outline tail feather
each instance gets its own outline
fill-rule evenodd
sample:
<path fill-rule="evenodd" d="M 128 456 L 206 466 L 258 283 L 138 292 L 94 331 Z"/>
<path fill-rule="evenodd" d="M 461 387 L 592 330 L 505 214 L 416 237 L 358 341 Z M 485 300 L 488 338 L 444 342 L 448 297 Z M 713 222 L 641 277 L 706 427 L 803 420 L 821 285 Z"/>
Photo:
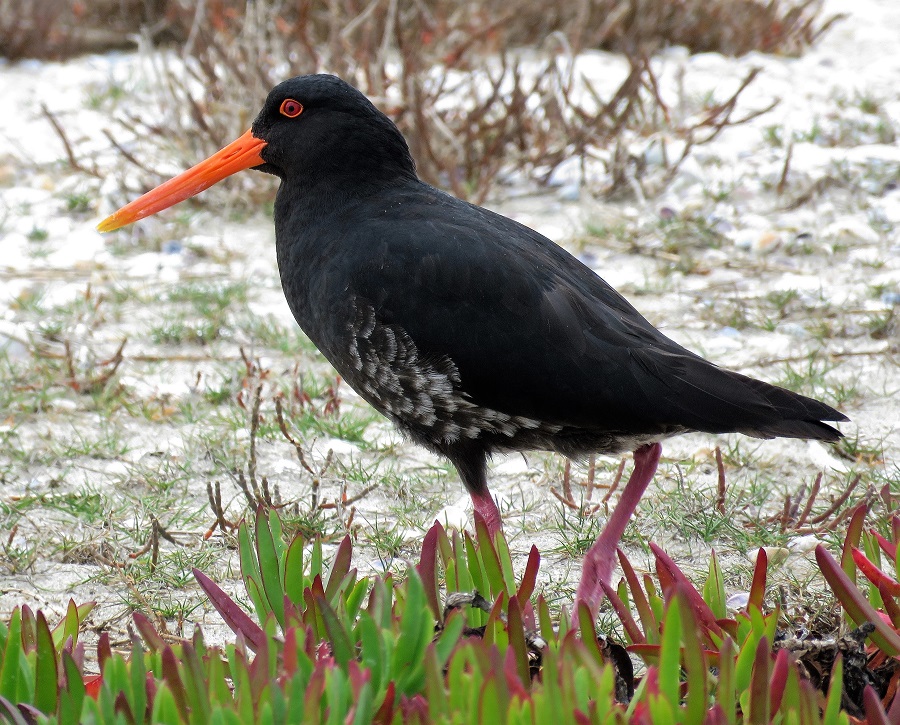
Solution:
<path fill-rule="evenodd" d="M 720 368 L 697 356 L 680 354 L 665 356 L 658 353 L 653 356 L 640 356 L 643 368 L 668 387 L 666 398 L 673 418 L 695 430 L 713 433 L 738 432 L 758 438 L 782 437 L 834 441 L 839 440 L 843 434 L 824 421 L 847 421 L 847 417 L 827 404 L 771 384 Z"/>
<path fill-rule="evenodd" d="M 783 418 L 758 427 L 739 431 L 748 435 L 765 438 L 782 437 L 809 439 L 835 442 L 843 437 L 843 433 L 822 421 L 848 421 L 847 417 L 825 403 L 761 381 L 734 374 L 765 397 Z"/>

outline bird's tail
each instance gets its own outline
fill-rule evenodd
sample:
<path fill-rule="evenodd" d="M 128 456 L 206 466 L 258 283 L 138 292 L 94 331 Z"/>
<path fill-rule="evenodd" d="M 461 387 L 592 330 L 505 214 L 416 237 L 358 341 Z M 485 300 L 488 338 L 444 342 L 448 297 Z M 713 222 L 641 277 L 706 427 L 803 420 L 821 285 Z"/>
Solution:
<path fill-rule="evenodd" d="M 693 430 L 712 433 L 738 432 L 758 438 L 781 437 L 835 441 L 843 435 L 826 422 L 847 421 L 847 417 L 830 406 L 812 398 L 719 367 L 683 349 L 679 349 L 667 355 L 651 355 L 632 354 L 641 364 L 665 384 L 668 415 Z"/>

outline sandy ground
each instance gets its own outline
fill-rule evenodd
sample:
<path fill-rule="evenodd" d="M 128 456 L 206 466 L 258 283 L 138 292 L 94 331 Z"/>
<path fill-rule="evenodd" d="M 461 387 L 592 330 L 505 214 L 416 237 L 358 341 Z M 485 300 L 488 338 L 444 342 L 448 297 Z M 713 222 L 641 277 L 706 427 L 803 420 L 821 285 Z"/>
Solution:
<path fill-rule="evenodd" d="M 204 563 L 228 581 L 236 575 L 233 551 L 217 534 L 206 544 L 198 536 L 212 523 L 204 488 L 220 479 L 236 515 L 243 504 L 232 481 L 207 462 L 223 418 L 188 420 L 184 406 L 231 381 L 240 390 L 238 347 L 245 346 L 279 377 L 291 374 L 292 355 L 323 381 L 330 375 L 321 360 L 295 340 L 280 353 L 242 323 L 262 319 L 291 339 L 293 323 L 278 286 L 271 224 L 261 216 L 234 220 L 226 213 L 173 211 L 125 235 L 103 237 L 93 228 L 122 201 L 115 181 L 124 173 L 101 132 L 112 120 L 104 89 L 139 78 L 140 58 L 113 54 L 57 64 L 0 65 L 0 206 L 0 482 L 0 613 L 23 601 L 59 614 L 69 597 L 101 602 L 92 624 L 121 628 L 129 608 L 148 608 L 169 620 L 216 621 L 190 584 L 189 565 Z M 671 105 L 711 92 L 724 96 L 753 65 L 764 71 L 741 99 L 748 111 L 780 98 L 775 110 L 698 148 L 661 197 L 613 204 L 595 199 L 573 172 L 560 171 L 549 190 L 492 200 L 490 206 L 536 228 L 580 255 L 668 335 L 724 366 L 802 390 L 839 406 L 852 420 L 840 427 L 856 447 L 839 450 L 813 443 L 687 436 L 668 443 L 657 483 L 641 510 L 648 513 L 628 542 L 637 562 L 646 561 L 645 539 L 659 540 L 689 568 L 714 546 L 739 570 L 747 555 L 745 539 L 726 535 L 692 536 L 660 514 L 659 506 L 679 505 L 675 517 L 711 507 L 716 475 L 711 450 L 722 445 L 733 490 L 751 492 L 741 515 L 753 518 L 780 509 L 783 499 L 824 471 L 825 501 L 859 471 L 864 483 L 852 501 L 885 484 L 900 494 L 900 367 L 898 363 L 900 290 L 900 8 L 893 0 L 829 1 L 825 11 L 849 13 L 803 58 L 690 56 L 676 48 L 655 59 Z M 452 473 L 372 417 L 364 431 L 367 444 L 318 431 L 306 438 L 310 460 L 321 464 L 330 448 L 342 468 L 323 482 L 323 496 L 335 499 L 343 479 L 359 491 L 366 479 L 346 473 L 356 465 L 389 479 L 356 505 L 363 569 L 403 568 L 423 530 L 435 517 L 460 526 L 470 520 L 469 503 Z M 504 457 L 492 466 L 493 489 L 506 509 L 513 550 L 521 558 L 535 542 L 544 552 L 543 583 L 572 582 L 579 559 L 565 553 L 562 505 L 546 492 L 558 484 L 562 462 L 538 455 Z M 228 334 L 205 345 L 168 343 L 159 321 L 170 313 L 164 292 L 208 282 L 241 284 L 250 292 L 240 315 L 227 320 Z M 100 370 L 124 337 L 129 339 L 117 377 L 129 402 L 112 406 L 71 389 L 59 367 L 68 340 L 78 371 Z M 274 435 L 260 443 L 258 465 L 288 498 L 308 500 L 310 483 L 288 444 Z M 165 546 L 169 575 L 132 571 L 127 554 L 146 542 L 151 513 L 175 526 L 185 547 Z M 59 139 L 39 108 L 45 103 L 104 180 L 71 172 Z M 780 538 L 790 556 L 787 564 L 802 578 L 815 537 Z M 597 79 L 620 71 L 621 61 L 599 52 L 579 58 L 579 69 Z M 248 426 L 241 420 L 217 444 L 245 456 Z M 658 138 L 632 150 L 650 166 L 661 163 Z M 368 421 L 352 391 L 343 390 L 347 407 Z M 606 460 L 600 470 L 607 481 L 618 462 Z M 683 234 L 664 220 L 685 221 Z"/>

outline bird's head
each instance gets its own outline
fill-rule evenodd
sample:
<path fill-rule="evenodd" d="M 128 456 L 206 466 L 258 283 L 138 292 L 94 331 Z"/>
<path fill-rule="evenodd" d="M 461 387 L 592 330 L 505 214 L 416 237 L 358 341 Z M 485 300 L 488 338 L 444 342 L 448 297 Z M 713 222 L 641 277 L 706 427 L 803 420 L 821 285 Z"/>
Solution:
<path fill-rule="evenodd" d="M 121 208 L 98 225 L 100 232 L 112 231 L 158 212 L 197 194 L 238 171 L 251 168 L 273 174 L 304 189 L 313 189 L 319 183 L 338 188 L 384 183 L 396 178 L 415 176 L 415 167 L 403 136 L 392 122 L 359 91 L 335 76 L 321 74 L 294 77 L 279 84 L 270 92 L 262 109 L 249 130 L 236 140 L 207 159 Z"/>

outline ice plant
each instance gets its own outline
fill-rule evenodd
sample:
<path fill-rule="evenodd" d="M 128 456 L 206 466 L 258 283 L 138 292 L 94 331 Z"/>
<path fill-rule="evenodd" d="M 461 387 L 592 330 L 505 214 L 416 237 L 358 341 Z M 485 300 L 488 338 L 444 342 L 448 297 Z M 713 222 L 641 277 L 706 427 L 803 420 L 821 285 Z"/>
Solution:
<path fill-rule="evenodd" d="M 390 576 L 360 579 L 352 565 L 352 540 L 344 538 L 326 569 L 321 542 L 285 541 L 277 511 L 260 507 L 252 523 L 242 523 L 238 535 L 243 582 L 256 616 L 247 613 L 207 575 L 195 570 L 196 578 L 236 637 L 223 649 L 207 646 L 199 627 L 190 641 L 163 639 L 144 615 L 133 614 L 136 633 L 124 651 L 113 651 L 107 633 L 98 642 L 99 674 L 87 675 L 78 631 L 92 605 L 70 606 L 61 623 L 52 630 L 42 613 L 19 607 L 0 629 L 0 716 L 13 723 L 207 723 L 449 723 L 453 722 L 560 723 L 835 723 L 900 721 L 897 697 L 900 608 L 897 545 L 900 520 L 893 520 L 890 535 L 863 530 L 864 508 L 852 516 L 842 566 L 822 547 L 815 553 L 823 573 L 859 629 L 833 644 L 870 642 L 860 664 L 838 655 L 828 660 L 827 679 L 818 688 L 798 665 L 805 656 L 778 631 L 779 610 L 764 607 L 767 557 L 760 551 L 745 608 L 728 612 L 721 568 L 714 552 L 705 584 L 698 590 L 660 548 L 652 544 L 657 576 L 640 575 L 620 552 L 624 579 L 605 591 L 622 622 L 631 653 L 643 659 L 647 671 L 636 681 L 624 649 L 598 636 L 587 605 L 554 619 L 542 595 L 533 598 L 540 557 L 533 547 L 521 578 L 517 580 L 504 536 L 491 539 L 482 524 L 473 536 L 434 525 L 424 538 L 420 562 L 398 583 Z M 870 582 L 868 599 L 853 582 L 857 569 Z M 881 569 L 882 553 L 891 559 L 892 573 Z"/>

